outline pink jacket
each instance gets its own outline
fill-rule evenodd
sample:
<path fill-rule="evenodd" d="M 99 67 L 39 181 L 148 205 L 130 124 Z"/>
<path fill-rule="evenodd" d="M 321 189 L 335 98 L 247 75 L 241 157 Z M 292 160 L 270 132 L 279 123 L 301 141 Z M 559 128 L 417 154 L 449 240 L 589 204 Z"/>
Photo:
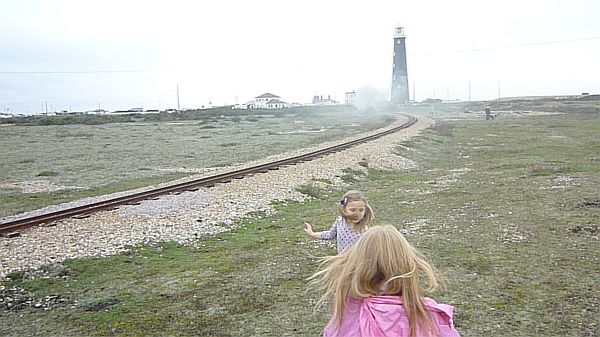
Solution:
<path fill-rule="evenodd" d="M 402 300 L 400 296 L 374 296 L 363 299 L 354 299 L 349 297 L 347 301 L 342 321 L 339 327 L 331 320 L 326 327 L 323 334 L 324 337 L 408 337 L 410 332 L 409 327 L 408 317 L 402 305 Z M 426 297 L 424 301 L 428 309 L 432 314 L 439 327 L 440 337 L 460 337 L 459 332 L 454 328 L 453 319 L 453 307 L 445 304 L 439 304 L 432 299 Z M 417 331 L 417 337 L 421 335 Z"/>

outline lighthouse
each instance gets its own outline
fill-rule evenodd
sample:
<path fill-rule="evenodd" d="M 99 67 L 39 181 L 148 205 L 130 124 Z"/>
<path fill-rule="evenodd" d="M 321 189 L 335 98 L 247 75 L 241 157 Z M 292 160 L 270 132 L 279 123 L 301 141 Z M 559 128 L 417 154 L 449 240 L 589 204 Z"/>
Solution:
<path fill-rule="evenodd" d="M 394 43 L 392 81 L 391 92 L 391 102 L 393 106 L 397 106 L 407 104 L 409 100 L 409 92 L 407 71 L 406 50 L 405 40 L 406 38 L 403 27 L 396 27 L 394 35 Z"/>

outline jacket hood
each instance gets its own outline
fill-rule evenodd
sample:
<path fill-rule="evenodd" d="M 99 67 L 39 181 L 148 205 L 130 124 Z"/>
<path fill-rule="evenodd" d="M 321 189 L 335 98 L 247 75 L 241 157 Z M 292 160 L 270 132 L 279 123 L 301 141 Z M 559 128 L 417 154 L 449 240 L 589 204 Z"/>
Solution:
<path fill-rule="evenodd" d="M 399 296 L 374 296 L 364 299 L 360 299 L 348 298 L 344 312 L 343 319 L 338 328 L 336 322 L 330 321 L 324 332 L 324 336 L 329 337 L 348 337 L 353 336 L 374 337 L 378 336 L 393 337 L 402 337 L 409 336 L 410 328 L 407 314 L 403 306 L 402 298 Z M 453 307 L 445 304 L 439 304 L 434 300 L 426 297 L 423 302 L 431 313 L 440 331 L 440 336 L 445 337 L 460 337 L 458 331 L 454 328 L 453 319 Z"/>

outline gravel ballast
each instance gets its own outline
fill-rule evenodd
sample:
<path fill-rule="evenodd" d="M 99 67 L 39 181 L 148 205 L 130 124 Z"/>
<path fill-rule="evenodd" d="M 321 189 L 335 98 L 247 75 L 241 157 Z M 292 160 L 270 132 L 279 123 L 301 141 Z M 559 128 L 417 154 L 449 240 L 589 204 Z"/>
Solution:
<path fill-rule="evenodd" d="M 0 278 L 5 278 L 10 272 L 40 269 L 44 265 L 59 263 L 67 259 L 94 256 L 105 256 L 125 251 L 128 247 L 167 241 L 189 244 L 201 236 L 230 230 L 236 220 L 245 217 L 254 212 L 264 212 L 268 215 L 274 211 L 270 202 L 288 200 L 303 201 L 307 196 L 296 191 L 298 187 L 324 179 L 331 181 L 336 188 L 345 184 L 340 177 L 346 168 L 365 171 L 364 166 L 358 163 L 365 162 L 371 167 L 389 170 L 403 170 L 417 168 L 415 163 L 394 153 L 394 149 L 402 142 L 416 135 L 434 123 L 431 118 L 419 117 L 417 123 L 409 128 L 367 143 L 310 161 L 247 177 L 209 188 L 202 188 L 197 191 L 163 196 L 156 200 L 147 200 L 138 205 L 122 206 L 117 210 L 95 213 L 84 219 L 65 219 L 50 227 L 36 227 L 23 231 L 19 237 L 0 238 Z M 190 180 L 297 155 L 333 145 L 325 142 L 318 147 L 304 149 L 233 167 L 215 169 L 205 174 L 199 174 L 178 181 Z M 14 219 L 114 197 L 151 188 L 147 187 L 133 191 L 86 199 L 5 218 L 1 221 Z M 355 135 L 347 140 L 363 137 L 374 132 Z M 406 117 L 401 117 L 391 128 L 406 121 Z"/>

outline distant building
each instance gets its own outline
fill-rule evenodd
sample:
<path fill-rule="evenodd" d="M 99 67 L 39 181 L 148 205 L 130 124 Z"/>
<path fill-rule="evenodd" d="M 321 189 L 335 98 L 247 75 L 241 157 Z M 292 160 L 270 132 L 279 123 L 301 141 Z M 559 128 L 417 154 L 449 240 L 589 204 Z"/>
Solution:
<path fill-rule="evenodd" d="M 599 100 L 600 100 L 600 95 L 598 94 L 596 94 L 582 93 L 582 95 L 578 97 L 577 98 L 577 99 L 586 101 Z"/>
<path fill-rule="evenodd" d="M 338 104 L 338 102 L 334 100 L 331 99 L 330 95 L 326 96 L 328 97 L 324 99 L 322 95 L 316 95 L 314 96 L 313 97 L 312 104 L 315 105 L 334 105 Z"/>
<path fill-rule="evenodd" d="M 345 104 L 348 105 L 356 105 L 356 91 L 353 90 L 353 91 L 345 93 Z"/>
<path fill-rule="evenodd" d="M 255 102 L 254 101 L 250 101 L 245 103 L 240 104 L 236 104 L 231 107 L 233 109 L 251 109 Z"/>
<path fill-rule="evenodd" d="M 256 97 L 254 102 L 248 102 L 247 108 L 268 109 L 279 109 L 287 107 L 289 105 L 285 102 L 280 100 L 281 97 L 270 93 L 266 93 Z"/>
<path fill-rule="evenodd" d="M 279 109 L 289 107 L 292 105 L 279 99 L 282 97 L 270 93 L 266 93 L 259 96 L 255 97 L 255 100 L 240 104 L 230 105 L 231 109 Z"/>
<path fill-rule="evenodd" d="M 287 105 L 285 102 L 281 101 L 278 99 L 270 99 L 266 104 L 266 108 L 269 109 L 280 109 L 286 107 Z"/>
<path fill-rule="evenodd" d="M 109 113 L 109 112 L 103 109 L 93 109 L 95 110 L 90 110 L 83 112 L 86 114 L 105 114 Z M 67 113 L 67 111 L 65 110 L 61 111 L 64 113 Z"/>

